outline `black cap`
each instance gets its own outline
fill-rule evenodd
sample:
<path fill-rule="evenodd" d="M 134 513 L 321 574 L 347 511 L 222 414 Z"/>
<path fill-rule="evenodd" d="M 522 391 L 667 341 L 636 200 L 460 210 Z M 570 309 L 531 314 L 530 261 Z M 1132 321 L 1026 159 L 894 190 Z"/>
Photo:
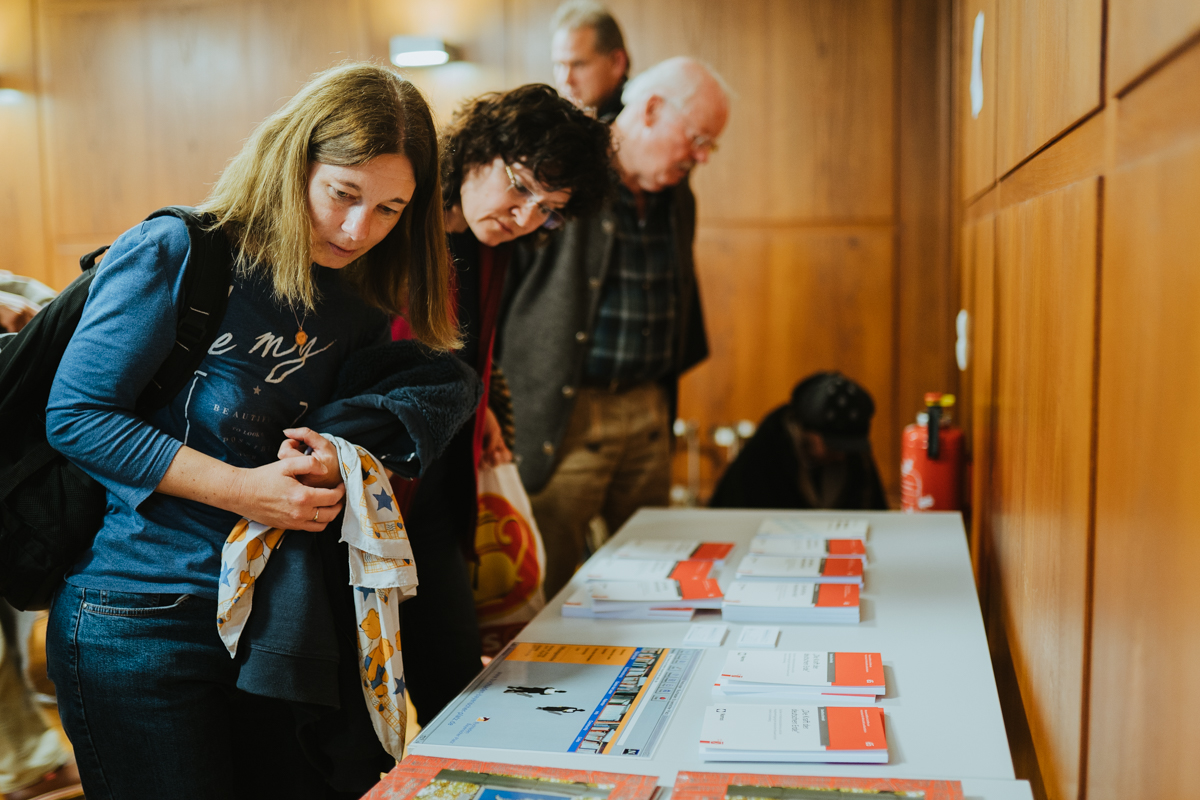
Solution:
<path fill-rule="evenodd" d="M 875 410 L 874 403 L 868 391 L 837 371 L 815 373 L 799 383 L 792 392 L 791 408 L 797 422 L 806 430 L 820 434 L 830 449 L 842 451 L 866 451 L 870 449 L 869 436 L 870 422 Z"/>

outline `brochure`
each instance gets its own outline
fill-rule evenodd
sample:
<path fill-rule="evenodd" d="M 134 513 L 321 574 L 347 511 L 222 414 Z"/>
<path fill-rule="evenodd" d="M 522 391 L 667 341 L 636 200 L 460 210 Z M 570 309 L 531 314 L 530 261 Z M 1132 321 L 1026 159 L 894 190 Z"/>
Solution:
<path fill-rule="evenodd" d="M 548 752 L 650 757 L 685 690 L 703 651 L 696 648 L 636 647 L 513 642 L 498 657 L 410 743 L 409 752 L 421 755 L 447 755 L 437 747 L 451 746 Z"/>

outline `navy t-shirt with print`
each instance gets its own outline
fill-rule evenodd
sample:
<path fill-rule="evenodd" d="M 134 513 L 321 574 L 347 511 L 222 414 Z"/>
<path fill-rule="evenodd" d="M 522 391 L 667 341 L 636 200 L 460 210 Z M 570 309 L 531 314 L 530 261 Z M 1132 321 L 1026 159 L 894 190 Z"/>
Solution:
<path fill-rule="evenodd" d="M 210 506 L 153 492 L 182 444 L 238 467 L 255 467 L 274 462 L 286 428 L 304 424 L 307 414 L 330 399 L 340 365 L 358 348 L 388 340 L 387 316 L 363 303 L 333 269 L 315 268 L 320 297 L 315 313 L 295 312 L 273 300 L 269 278 L 234 276 L 227 310 L 217 337 L 190 381 L 170 404 L 144 420 L 133 412 L 139 394 L 166 357 L 173 343 L 181 281 L 190 246 L 185 224 L 175 217 L 162 217 L 143 223 L 120 236 L 99 266 L 81 320 L 56 376 L 47 412 L 47 431 L 52 445 L 102 483 L 108 491 L 108 506 L 102 530 L 67 578 L 80 587 L 137 592 L 191 593 L 216 598 L 221 545 L 239 517 Z M 302 323 L 308 341 L 299 346 L 295 334 Z"/>

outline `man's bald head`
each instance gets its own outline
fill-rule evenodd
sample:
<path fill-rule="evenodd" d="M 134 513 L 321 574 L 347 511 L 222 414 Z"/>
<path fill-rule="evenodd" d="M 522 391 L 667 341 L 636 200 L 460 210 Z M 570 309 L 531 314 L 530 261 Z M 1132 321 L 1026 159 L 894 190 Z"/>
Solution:
<path fill-rule="evenodd" d="M 724 81 L 712 68 L 697 59 L 678 57 L 657 64 L 628 82 L 621 97 L 626 107 L 613 123 L 614 133 L 619 142 L 617 158 L 623 181 L 629 186 L 644 191 L 661 191 L 682 181 L 696 164 L 705 163 L 716 148 L 716 140 L 723 130 L 729 114 L 730 94 Z"/>

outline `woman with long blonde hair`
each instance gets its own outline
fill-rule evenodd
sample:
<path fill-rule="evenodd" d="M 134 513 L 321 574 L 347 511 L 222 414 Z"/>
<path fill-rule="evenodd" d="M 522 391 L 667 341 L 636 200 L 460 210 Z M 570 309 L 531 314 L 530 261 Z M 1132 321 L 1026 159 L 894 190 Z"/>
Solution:
<path fill-rule="evenodd" d="M 108 511 L 93 544 L 71 569 L 55 598 L 48 633 L 48 656 L 62 714 L 88 798 L 336 797 L 305 762 L 288 705 L 239 690 L 237 667 L 219 637 L 215 622 L 222 544 L 241 517 L 290 531 L 322 531 L 342 510 L 344 491 L 333 446 L 304 425 L 307 414 L 331 400 L 341 365 L 359 349 L 388 341 L 389 318 L 403 312 L 420 342 L 443 351 L 459 344 L 451 307 L 436 135 L 429 108 L 414 86 L 383 67 L 353 63 L 321 73 L 257 128 L 200 208 L 209 229 L 224 234 L 234 261 L 226 314 L 205 357 L 183 390 L 163 408 L 142 414 L 136 401 L 174 344 L 183 275 L 192 254 L 187 224 L 173 216 L 149 219 L 120 236 L 99 266 L 81 321 L 57 373 L 46 416 L 49 443 L 106 487 Z M 311 455 L 279 458 L 287 442 L 312 450 Z"/>

